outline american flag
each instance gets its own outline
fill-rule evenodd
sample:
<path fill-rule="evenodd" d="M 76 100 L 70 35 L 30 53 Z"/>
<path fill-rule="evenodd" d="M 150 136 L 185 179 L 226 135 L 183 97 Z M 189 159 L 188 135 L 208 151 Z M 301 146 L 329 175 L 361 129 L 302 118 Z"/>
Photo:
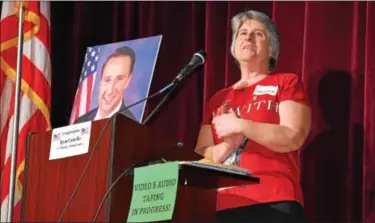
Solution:
<path fill-rule="evenodd" d="M 91 102 L 92 93 L 98 66 L 97 66 L 99 59 L 100 47 L 89 47 L 86 52 L 84 63 L 81 75 L 74 102 L 71 115 L 70 122 L 68 123 L 73 124 L 76 119 L 89 111 Z"/>
<path fill-rule="evenodd" d="M 13 221 L 17 222 L 20 218 L 20 212 L 22 198 L 23 176 L 25 161 L 26 138 L 29 133 L 50 130 L 51 84 L 50 45 L 50 4 L 48 1 L 42 2 L 34 1 L 32 2 L 24 2 L 24 15 L 33 13 L 34 19 L 25 16 L 24 27 L 24 34 L 29 33 L 24 38 L 22 61 L 22 79 L 20 97 L 20 108 L 16 176 L 13 215 Z M 1 171 L 1 222 L 6 222 L 7 220 L 9 197 L 9 187 L 11 160 L 12 154 L 11 148 L 13 133 L 15 90 L 17 49 L 18 21 L 19 20 L 18 13 L 21 2 L 2 1 L 0 25 L 0 59 L 1 63 L 0 76 L 0 146 L 1 153 L 0 155 Z"/>

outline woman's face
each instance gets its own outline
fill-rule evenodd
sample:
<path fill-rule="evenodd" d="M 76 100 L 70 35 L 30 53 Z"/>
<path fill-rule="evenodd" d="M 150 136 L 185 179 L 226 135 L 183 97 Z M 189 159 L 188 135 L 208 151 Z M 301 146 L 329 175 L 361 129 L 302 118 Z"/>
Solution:
<path fill-rule="evenodd" d="M 244 22 L 239 29 L 235 42 L 235 58 L 240 62 L 260 62 L 266 60 L 268 61 L 270 57 L 269 42 L 267 31 L 264 24 L 255 19 L 251 19 Z"/>

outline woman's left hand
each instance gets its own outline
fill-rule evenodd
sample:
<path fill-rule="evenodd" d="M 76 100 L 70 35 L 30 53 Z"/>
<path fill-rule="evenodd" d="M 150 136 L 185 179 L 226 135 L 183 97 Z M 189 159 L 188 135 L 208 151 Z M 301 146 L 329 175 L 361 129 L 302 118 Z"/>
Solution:
<path fill-rule="evenodd" d="M 237 134 L 241 134 L 242 130 L 242 123 L 241 119 L 238 118 L 233 111 L 229 111 L 231 112 L 227 113 L 214 117 L 212 123 L 214 125 L 216 132 L 217 136 L 221 139 L 227 137 Z"/>

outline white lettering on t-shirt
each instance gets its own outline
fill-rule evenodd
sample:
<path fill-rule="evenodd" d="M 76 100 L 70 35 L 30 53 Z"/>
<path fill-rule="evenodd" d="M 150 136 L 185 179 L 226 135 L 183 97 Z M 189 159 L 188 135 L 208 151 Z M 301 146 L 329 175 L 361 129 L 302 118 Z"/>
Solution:
<path fill-rule="evenodd" d="M 236 116 L 241 116 L 252 112 L 253 111 L 257 111 L 262 110 L 266 112 L 271 112 L 278 113 L 279 111 L 279 103 L 275 101 L 269 100 L 260 100 L 258 101 L 254 101 L 250 103 L 245 104 L 241 106 L 231 107 L 228 110 L 228 111 L 232 111 L 238 115 Z M 216 115 L 221 114 L 217 111 L 215 112 L 213 112 L 213 117 L 218 116 Z"/>
<path fill-rule="evenodd" d="M 242 106 L 237 107 L 236 110 L 238 111 L 239 115 L 241 115 L 245 113 L 249 113 L 253 110 L 260 111 L 258 110 L 271 111 L 277 113 L 279 112 L 279 103 L 275 101 L 269 100 L 259 100 L 261 101 L 257 101 L 250 103 L 246 104 Z"/>

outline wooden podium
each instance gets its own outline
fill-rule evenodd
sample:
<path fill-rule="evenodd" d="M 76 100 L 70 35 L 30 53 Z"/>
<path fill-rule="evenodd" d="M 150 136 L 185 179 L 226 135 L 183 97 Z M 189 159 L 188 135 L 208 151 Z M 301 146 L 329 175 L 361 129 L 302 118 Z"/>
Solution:
<path fill-rule="evenodd" d="M 137 163 L 141 165 L 147 165 L 146 159 L 151 161 L 163 158 L 169 161 L 181 160 L 188 161 L 200 160 L 202 157 L 195 153 L 189 148 L 148 127 L 142 126 L 138 123 L 120 114 L 110 120 L 105 130 L 83 179 L 61 222 L 92 222 L 101 201 L 114 180 L 126 169 Z M 92 122 L 89 152 L 83 155 L 49 161 L 49 156 L 51 140 L 51 131 L 40 133 L 30 134 L 28 141 L 25 169 L 21 221 L 44 222 L 57 222 L 75 187 L 86 165 L 97 139 L 101 133 L 108 119 Z M 179 175 L 180 179 L 172 222 L 215 222 L 216 194 L 216 188 L 258 182 L 258 178 L 225 173 L 186 166 L 181 166 Z M 97 222 L 126 222 L 131 201 L 133 176 L 127 176 L 122 178 L 112 190 L 100 212 Z"/>

